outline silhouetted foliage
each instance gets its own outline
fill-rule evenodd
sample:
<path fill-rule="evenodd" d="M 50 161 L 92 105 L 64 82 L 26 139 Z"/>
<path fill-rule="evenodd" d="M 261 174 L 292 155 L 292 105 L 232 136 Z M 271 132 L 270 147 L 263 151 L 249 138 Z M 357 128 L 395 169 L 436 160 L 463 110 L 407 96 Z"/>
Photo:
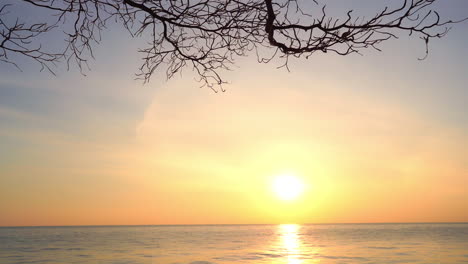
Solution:
<path fill-rule="evenodd" d="M 266 63 L 277 57 L 284 59 L 283 66 L 287 67 L 289 57 L 308 57 L 316 52 L 333 52 L 344 56 L 368 48 L 379 50 L 378 44 L 389 39 L 396 38 L 397 34 L 404 33 L 422 38 L 426 47 L 427 57 L 429 39 L 443 37 L 449 30 L 448 25 L 462 21 L 442 20 L 437 12 L 430 9 L 436 0 L 401 0 L 401 4 L 395 7 L 385 7 L 370 17 L 355 16 L 352 9 L 343 17 L 328 17 L 326 5 L 314 0 L 278 0 L 80 0 L 12 0 L 0 6 L 0 60 L 18 66 L 8 55 L 15 53 L 23 55 L 38 62 L 43 68 L 53 72 L 53 65 L 61 60 L 78 65 L 80 69 L 87 66 L 87 60 L 93 56 L 93 45 L 100 41 L 100 34 L 110 20 L 120 23 L 134 36 L 150 36 L 151 40 L 146 47 L 140 50 L 144 55 L 138 76 L 147 82 L 155 71 L 164 65 L 168 79 L 187 66 L 193 68 L 200 78 L 201 82 L 216 91 L 224 83 L 219 70 L 228 69 L 236 57 L 248 55 L 251 51 L 256 52 L 259 62 Z M 51 15 L 47 22 L 28 23 L 20 16 L 14 21 L 6 19 L 9 9 L 20 3 L 30 4 L 35 8 L 50 11 Z M 38 39 L 40 35 L 58 28 L 63 31 L 66 37 L 66 48 L 58 52 L 50 52 L 41 45 Z M 272 50 L 268 56 L 258 54 L 260 47 Z"/>

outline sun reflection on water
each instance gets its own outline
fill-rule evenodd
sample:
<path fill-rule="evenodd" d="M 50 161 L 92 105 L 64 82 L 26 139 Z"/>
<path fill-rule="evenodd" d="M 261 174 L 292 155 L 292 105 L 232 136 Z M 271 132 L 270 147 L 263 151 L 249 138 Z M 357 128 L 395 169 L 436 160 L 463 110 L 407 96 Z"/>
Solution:
<path fill-rule="evenodd" d="M 299 264 L 303 263 L 303 259 L 301 258 L 302 252 L 302 243 L 299 236 L 300 225 L 292 224 L 284 224 L 279 226 L 279 231 L 278 229 L 280 235 L 281 245 L 280 245 L 283 250 L 283 252 L 287 255 L 287 259 L 286 264 Z"/>

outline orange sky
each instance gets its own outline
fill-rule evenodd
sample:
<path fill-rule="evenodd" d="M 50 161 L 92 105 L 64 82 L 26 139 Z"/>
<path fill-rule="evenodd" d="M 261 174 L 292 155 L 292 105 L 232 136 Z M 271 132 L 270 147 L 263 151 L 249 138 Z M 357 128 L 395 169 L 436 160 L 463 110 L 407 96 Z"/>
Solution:
<path fill-rule="evenodd" d="M 2 199 L 0 225 L 153 224 L 256 223 L 363 222 L 467 221 L 467 187 L 466 133 L 449 126 L 444 126 L 404 105 L 341 89 L 345 81 L 308 77 L 300 72 L 290 74 L 283 72 L 272 77 L 266 70 L 258 73 L 256 81 L 237 79 L 226 94 L 216 95 L 206 90 L 190 89 L 186 80 L 173 81 L 154 95 L 154 99 L 136 125 L 132 139 L 122 143 L 107 137 L 110 143 L 70 140 L 62 135 L 25 132 L 22 136 L 30 140 L 29 156 L 3 167 Z M 281 201 L 272 191 L 271 185 L 275 177 L 285 172 L 293 173 L 305 183 L 305 191 L 296 201 Z"/>
<path fill-rule="evenodd" d="M 185 224 L 391 222 L 468 222 L 468 121 L 466 117 L 468 53 L 466 27 L 459 27 L 444 39 L 433 44 L 430 58 L 421 62 L 416 59 L 424 52 L 421 43 L 402 39 L 384 46 L 384 53 L 369 52 L 363 56 L 341 57 L 327 54 L 314 56 L 308 61 L 292 62 L 290 73 L 274 64 L 258 65 L 248 58 L 239 62 L 239 68 L 225 76 L 230 82 L 225 93 L 215 94 L 208 89 L 198 89 L 189 71 L 167 82 L 159 77 L 144 87 L 131 76 L 139 62 L 132 43 L 119 40 L 119 34 L 109 35 L 102 45 L 109 48 L 97 50 L 97 60 L 89 76 L 84 77 L 75 72 L 64 73 L 54 78 L 37 73 L 20 73 L 9 70 L 0 71 L 0 201 L 0 226 L 37 225 Z M 297 200 L 285 201 L 278 199 L 271 187 L 275 177 L 286 172 L 294 174 L 305 184 L 303 193 Z M 128 64 L 122 64 L 115 54 L 127 54 Z"/>

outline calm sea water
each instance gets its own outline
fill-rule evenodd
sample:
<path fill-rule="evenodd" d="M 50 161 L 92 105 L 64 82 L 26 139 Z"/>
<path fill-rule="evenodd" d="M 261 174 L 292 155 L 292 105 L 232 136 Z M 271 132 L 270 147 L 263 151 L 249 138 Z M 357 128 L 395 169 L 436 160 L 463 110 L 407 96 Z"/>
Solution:
<path fill-rule="evenodd" d="M 130 226 L 84 227 L 40 227 L 0 228 L 0 264 L 18 263 L 115 263 L 205 264 L 216 263 L 279 263 L 297 264 L 314 263 L 436 263 L 468 263 L 468 224 L 340 224 L 338 225 L 225 225 L 203 226 Z"/>

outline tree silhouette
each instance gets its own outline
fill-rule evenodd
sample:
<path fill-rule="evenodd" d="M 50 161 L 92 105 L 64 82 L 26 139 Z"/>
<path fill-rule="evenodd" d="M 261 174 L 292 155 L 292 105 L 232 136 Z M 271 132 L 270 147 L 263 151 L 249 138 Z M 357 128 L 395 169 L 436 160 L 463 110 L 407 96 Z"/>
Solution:
<path fill-rule="evenodd" d="M 72 63 L 76 64 L 81 70 L 86 67 L 88 59 L 93 56 L 93 45 L 100 42 L 100 33 L 111 20 L 121 24 L 133 37 L 150 36 L 151 40 L 147 46 L 139 51 L 143 53 L 143 62 L 137 75 L 148 82 L 156 69 L 165 66 L 168 79 L 185 67 L 193 68 L 203 84 L 217 91 L 224 82 L 219 71 L 228 69 L 234 62 L 234 58 L 256 52 L 259 63 L 266 63 L 277 57 L 285 60 L 282 66 L 287 67 L 289 57 L 308 57 L 316 52 L 331 52 L 341 55 L 357 53 L 366 48 L 372 48 L 380 51 L 378 46 L 381 42 L 394 38 L 403 33 L 419 37 L 424 41 L 427 57 L 429 41 L 433 38 L 440 38 L 446 35 L 452 24 L 463 21 L 443 20 L 436 11 L 430 9 L 437 0 L 402 0 L 400 5 L 393 7 L 384 7 L 370 17 L 354 15 L 354 10 L 350 10 L 342 17 L 332 17 L 327 15 L 327 7 L 316 0 L 171 0 L 5 0 L 0 9 L 0 61 L 19 66 L 10 56 L 16 53 L 32 59 L 51 72 L 58 61 L 65 60 L 68 66 Z M 20 15 L 14 16 L 9 10 L 20 4 L 27 4 L 51 14 L 45 21 L 29 23 Z M 49 52 L 40 41 L 42 35 L 55 30 L 63 31 L 66 43 L 64 50 Z M 260 48 L 271 50 L 268 56 L 259 54 Z"/>

